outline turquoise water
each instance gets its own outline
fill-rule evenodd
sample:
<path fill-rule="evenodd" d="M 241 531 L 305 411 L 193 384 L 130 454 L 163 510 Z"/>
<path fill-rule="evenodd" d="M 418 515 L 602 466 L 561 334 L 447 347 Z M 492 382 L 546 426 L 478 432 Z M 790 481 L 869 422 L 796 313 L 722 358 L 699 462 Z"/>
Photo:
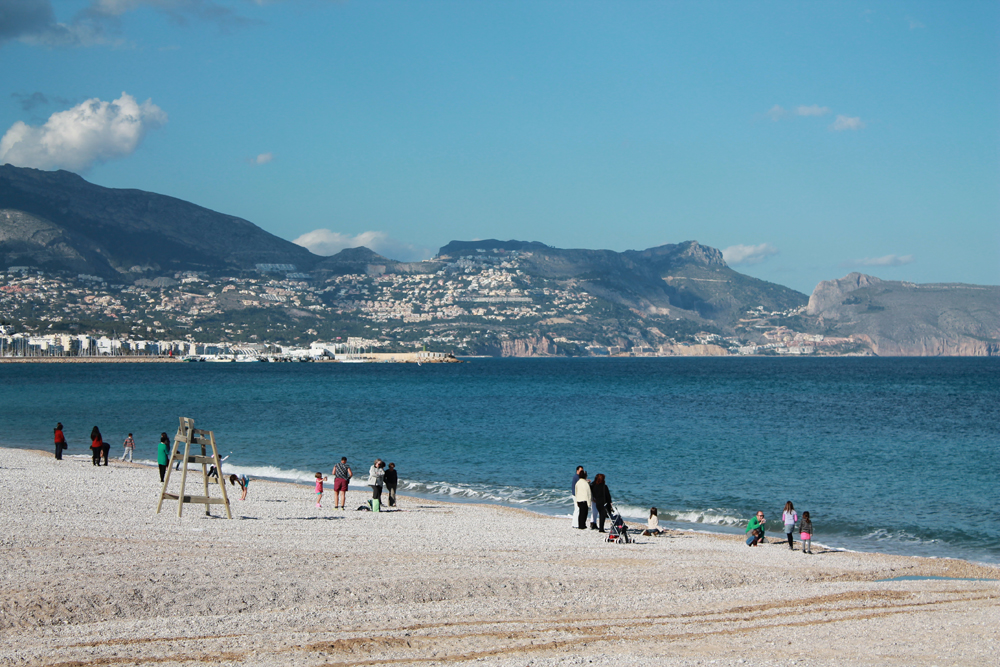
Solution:
<path fill-rule="evenodd" d="M 98 424 L 116 453 L 127 432 L 134 432 L 139 458 L 153 459 L 159 432 L 175 433 L 178 415 L 194 417 L 198 427 L 214 430 L 223 454 L 232 452 L 225 471 L 304 481 L 346 455 L 360 477 L 376 456 L 396 463 L 406 493 L 512 505 L 554 514 L 570 512 L 569 485 L 576 464 L 606 475 L 616 502 L 627 517 L 644 518 L 650 505 L 659 507 L 661 519 L 681 526 L 736 532 L 757 508 L 766 511 L 771 536 L 783 538 L 779 515 L 786 500 L 811 513 L 817 542 L 841 548 L 1000 562 L 1000 523 L 996 515 L 1000 471 L 1000 360 L 994 359 L 479 359 L 457 364 L 0 364 L 0 445 L 49 449 L 55 421 L 64 422 L 71 455 L 86 455 L 90 428 Z"/>

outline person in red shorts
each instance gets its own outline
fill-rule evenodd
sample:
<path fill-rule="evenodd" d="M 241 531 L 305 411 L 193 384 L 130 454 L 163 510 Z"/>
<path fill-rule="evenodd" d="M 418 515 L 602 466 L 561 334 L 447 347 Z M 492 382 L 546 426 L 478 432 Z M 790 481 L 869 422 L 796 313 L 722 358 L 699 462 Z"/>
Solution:
<path fill-rule="evenodd" d="M 348 466 L 346 457 L 342 457 L 341 461 L 337 464 L 333 470 L 334 480 L 335 509 L 345 509 L 346 497 L 349 481 L 353 476 L 352 469 Z"/>

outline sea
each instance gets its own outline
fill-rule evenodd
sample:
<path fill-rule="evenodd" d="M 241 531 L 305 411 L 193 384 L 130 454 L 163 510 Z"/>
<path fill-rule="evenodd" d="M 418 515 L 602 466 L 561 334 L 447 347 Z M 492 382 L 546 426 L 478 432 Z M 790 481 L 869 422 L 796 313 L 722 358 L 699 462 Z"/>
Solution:
<path fill-rule="evenodd" d="M 134 433 L 137 459 L 153 466 L 159 433 L 175 434 L 180 416 L 194 418 L 197 427 L 214 431 L 226 472 L 311 485 L 315 472 L 329 474 L 341 456 L 348 456 L 360 488 L 375 457 L 397 464 L 401 494 L 462 502 L 491 503 L 568 517 L 572 509 L 570 488 L 576 465 L 606 476 L 616 507 L 627 518 L 645 521 L 650 507 L 657 506 L 662 524 L 681 529 L 741 533 L 753 512 L 764 510 L 770 538 L 784 539 L 780 516 L 786 501 L 811 514 L 816 542 L 833 548 L 1000 563 L 1000 358 L 735 358 L 475 359 L 451 364 L 230 363 L 120 364 L 68 363 L 0 364 L 0 446 L 51 450 L 53 426 L 62 421 L 72 456 L 89 457 L 89 430 L 97 424 L 117 456 L 127 433 Z"/>

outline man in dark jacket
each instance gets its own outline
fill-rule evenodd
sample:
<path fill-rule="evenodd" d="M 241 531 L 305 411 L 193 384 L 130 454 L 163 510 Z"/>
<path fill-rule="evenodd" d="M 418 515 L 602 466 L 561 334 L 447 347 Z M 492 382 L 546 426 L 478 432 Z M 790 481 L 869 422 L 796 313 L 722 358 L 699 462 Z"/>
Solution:
<path fill-rule="evenodd" d="M 383 478 L 383 483 L 388 492 L 388 503 L 390 507 L 396 507 L 396 493 L 398 478 L 394 463 L 389 463 L 388 468 L 385 472 Z"/>

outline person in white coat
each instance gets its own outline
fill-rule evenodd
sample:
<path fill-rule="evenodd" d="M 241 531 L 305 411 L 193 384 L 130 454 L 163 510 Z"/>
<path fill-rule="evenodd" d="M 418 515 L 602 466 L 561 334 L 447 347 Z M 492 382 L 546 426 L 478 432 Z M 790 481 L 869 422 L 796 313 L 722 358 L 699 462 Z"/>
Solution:
<path fill-rule="evenodd" d="M 571 482 L 570 490 L 572 495 L 570 496 L 574 498 L 573 509 L 571 517 L 571 526 L 577 527 L 579 519 L 579 506 L 575 503 L 576 483 L 580 480 L 580 475 L 583 471 L 583 466 L 577 466 Z"/>
<path fill-rule="evenodd" d="M 579 516 L 577 529 L 587 530 L 587 519 L 589 511 L 589 505 L 592 499 L 591 489 L 585 471 L 580 471 L 580 477 L 575 486 L 575 492 L 574 499 L 579 509 Z"/>
<path fill-rule="evenodd" d="M 384 464 L 381 459 L 376 459 L 369 471 L 368 485 L 372 488 L 373 493 L 372 498 L 378 500 L 381 504 L 381 495 L 383 486 L 384 472 Z"/>

